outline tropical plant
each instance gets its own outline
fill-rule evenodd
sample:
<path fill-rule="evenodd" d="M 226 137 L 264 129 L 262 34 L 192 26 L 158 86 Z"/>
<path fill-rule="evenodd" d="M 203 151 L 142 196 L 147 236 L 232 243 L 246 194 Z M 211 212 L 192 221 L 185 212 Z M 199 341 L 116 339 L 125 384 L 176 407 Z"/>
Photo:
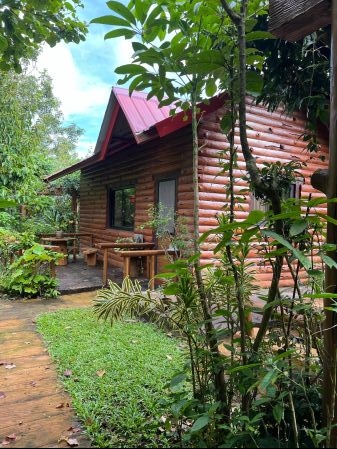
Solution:
<path fill-rule="evenodd" d="M 0 288 L 6 293 L 14 297 L 18 296 L 31 298 L 39 296 L 42 297 L 56 297 L 59 293 L 57 289 L 57 280 L 52 274 L 51 269 L 51 265 L 55 263 L 62 256 L 58 253 L 47 250 L 39 244 L 34 244 L 33 246 L 20 252 L 17 258 L 5 267 L 4 273 L 0 276 Z"/>

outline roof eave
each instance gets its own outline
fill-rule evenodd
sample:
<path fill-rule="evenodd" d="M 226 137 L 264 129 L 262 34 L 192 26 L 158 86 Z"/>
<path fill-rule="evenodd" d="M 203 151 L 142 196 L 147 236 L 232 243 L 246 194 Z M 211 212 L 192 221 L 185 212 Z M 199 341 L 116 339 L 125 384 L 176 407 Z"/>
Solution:
<path fill-rule="evenodd" d="M 50 175 L 45 176 L 44 179 L 45 182 L 51 182 L 62 177 L 84 168 L 93 164 L 99 160 L 99 153 L 91 156 L 66 168 L 54 173 Z"/>

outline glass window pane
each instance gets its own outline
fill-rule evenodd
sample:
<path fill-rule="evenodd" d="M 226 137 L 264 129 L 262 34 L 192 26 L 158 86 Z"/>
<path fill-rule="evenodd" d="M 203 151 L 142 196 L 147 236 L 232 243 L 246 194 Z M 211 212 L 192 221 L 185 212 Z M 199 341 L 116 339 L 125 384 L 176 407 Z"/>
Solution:
<path fill-rule="evenodd" d="M 135 187 L 126 187 L 128 188 L 114 189 L 110 189 L 109 196 L 109 218 L 108 222 L 110 227 L 133 229 L 134 225 L 135 201 Z"/>
<path fill-rule="evenodd" d="M 167 231 L 174 234 L 175 203 L 176 205 L 176 183 L 175 179 L 168 180 L 160 181 L 158 185 L 158 198 L 159 210 L 162 215 L 165 222 L 165 229 L 160 231 Z"/>

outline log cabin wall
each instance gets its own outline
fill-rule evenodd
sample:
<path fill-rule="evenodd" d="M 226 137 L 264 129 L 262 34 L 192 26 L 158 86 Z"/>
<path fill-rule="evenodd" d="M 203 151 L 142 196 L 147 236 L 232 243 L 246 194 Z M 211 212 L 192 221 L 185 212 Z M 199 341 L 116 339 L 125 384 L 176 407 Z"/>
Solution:
<path fill-rule="evenodd" d="M 247 99 L 247 129 L 249 143 L 260 167 L 262 167 L 263 162 L 273 162 L 280 161 L 285 163 L 293 160 L 302 162 L 306 164 L 300 172 L 305 176 L 305 181 L 301 188 L 301 198 L 308 197 L 311 192 L 313 198 L 323 196 L 310 185 L 310 176 L 316 169 L 327 168 L 328 160 L 328 144 L 327 137 L 321 141 L 321 152 L 317 154 L 309 154 L 305 149 L 306 143 L 300 140 L 305 128 L 305 122 L 300 113 L 290 117 L 283 114 L 280 109 L 272 113 L 267 111 L 263 106 L 255 106 L 251 99 Z M 199 144 L 201 148 L 199 162 L 200 201 L 199 205 L 200 213 L 200 234 L 218 225 L 214 214 L 221 212 L 225 201 L 225 188 L 229 179 L 227 173 L 220 173 L 219 166 L 219 156 L 221 151 L 228 149 L 228 141 L 220 129 L 219 122 L 225 110 L 220 110 L 203 118 L 199 130 Z M 238 148 L 238 155 L 237 168 L 235 172 L 235 185 L 234 190 L 237 197 L 235 204 L 235 211 L 236 219 L 241 220 L 246 218 L 251 208 L 251 195 L 245 194 L 241 191 L 249 186 L 243 177 L 246 175 L 245 164 L 240 147 L 238 129 L 235 136 L 235 144 Z M 270 267 L 264 266 L 262 257 L 253 252 L 247 262 L 253 262 L 256 266 L 256 283 L 263 288 L 269 285 L 271 272 Z M 202 246 L 202 263 L 210 263 L 214 258 L 213 249 L 215 245 L 210 238 L 207 243 Z M 285 270 L 281 285 L 285 287 L 291 284 L 290 273 Z M 320 208 L 319 212 L 326 212 L 325 208 Z"/>
<path fill-rule="evenodd" d="M 105 160 L 82 170 L 80 192 L 81 197 L 80 218 L 80 229 L 93 233 L 94 243 L 101 241 L 110 242 L 114 241 L 119 237 L 132 237 L 134 233 L 140 233 L 144 235 L 144 241 L 153 241 L 154 237 L 151 229 L 139 229 L 139 227 L 149 219 L 148 212 L 149 207 L 155 203 L 155 182 L 157 177 L 173 173 L 178 175 L 177 192 L 178 213 L 187 217 L 188 225 L 192 227 L 192 208 L 193 194 L 192 183 L 191 140 L 190 127 L 187 127 L 173 135 L 157 140 L 134 146 L 110 156 Z M 128 183 L 135 185 L 136 190 L 135 207 L 135 224 L 134 231 L 130 231 L 107 228 L 107 190 L 109 186 L 119 187 Z M 122 267 L 122 259 L 112 251 L 109 251 L 109 265 Z M 98 253 L 98 259 L 102 260 L 102 252 Z"/>

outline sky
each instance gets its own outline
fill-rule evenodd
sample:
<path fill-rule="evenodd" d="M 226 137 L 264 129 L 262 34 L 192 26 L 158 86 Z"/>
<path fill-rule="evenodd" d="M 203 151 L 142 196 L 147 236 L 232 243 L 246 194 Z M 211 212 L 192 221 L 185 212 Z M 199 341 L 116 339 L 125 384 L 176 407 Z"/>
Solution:
<path fill-rule="evenodd" d="M 122 38 L 104 40 L 104 35 L 113 28 L 98 24 L 90 24 L 86 41 L 76 44 L 69 44 L 61 43 L 52 48 L 45 45 L 37 63 L 38 70 L 46 69 L 52 79 L 54 95 L 60 100 L 65 125 L 73 123 L 80 127 L 84 131 L 78 142 L 76 150 L 81 159 L 92 154 L 96 143 L 112 87 L 116 85 L 118 79 L 114 71 L 118 66 L 131 62 L 132 48 L 130 42 Z M 80 19 L 89 23 L 91 19 L 112 13 L 106 4 L 106 0 L 83 0 L 84 8 L 79 10 L 78 15 Z"/>

